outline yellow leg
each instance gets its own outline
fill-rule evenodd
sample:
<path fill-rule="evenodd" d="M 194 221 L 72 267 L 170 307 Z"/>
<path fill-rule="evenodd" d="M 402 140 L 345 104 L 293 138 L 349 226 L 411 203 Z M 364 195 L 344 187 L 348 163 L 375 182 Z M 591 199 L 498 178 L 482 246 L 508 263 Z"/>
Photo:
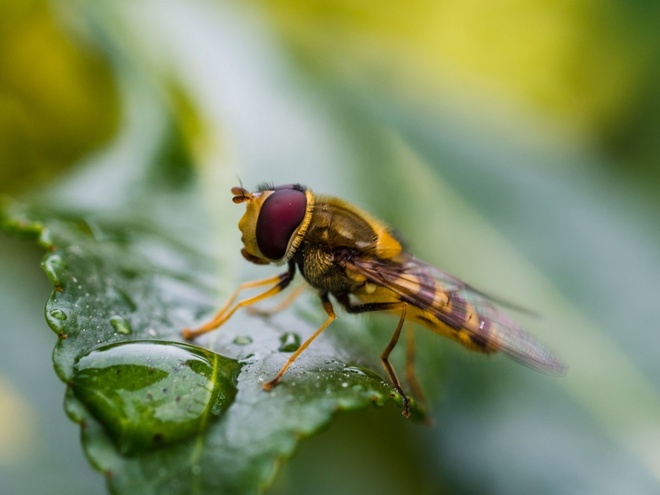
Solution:
<path fill-rule="evenodd" d="M 288 272 L 284 274 L 275 276 L 260 280 L 242 283 L 234 292 L 227 302 L 216 314 L 212 320 L 195 329 L 186 328 L 182 330 L 183 337 L 188 340 L 219 327 L 233 315 L 235 311 L 241 307 L 245 307 L 272 296 L 278 293 L 285 288 L 291 278 Z M 277 284 L 263 293 L 243 300 L 232 306 L 239 293 L 244 290 L 262 286 L 273 283 Z"/>
<path fill-rule="evenodd" d="M 389 357 L 392 351 L 396 346 L 405 320 L 407 309 L 407 303 L 401 303 L 401 314 L 399 322 L 391 339 L 388 345 L 381 355 L 381 361 L 394 387 L 401 396 L 403 401 L 403 409 L 402 414 L 406 417 L 410 417 L 409 400 L 402 388 L 399 380 L 394 369 L 389 360 Z"/>
<path fill-rule="evenodd" d="M 331 303 L 327 297 L 322 297 L 322 301 L 323 307 L 328 315 L 327 320 L 292 354 L 273 379 L 263 384 L 262 387 L 266 390 L 270 390 L 278 384 L 287 370 L 307 347 L 337 318 Z"/>
<path fill-rule="evenodd" d="M 271 308 L 264 309 L 260 309 L 255 307 L 248 308 L 249 313 L 255 315 L 264 317 L 268 317 L 278 313 L 286 309 L 303 293 L 307 286 L 303 283 L 294 289 L 278 304 Z"/>

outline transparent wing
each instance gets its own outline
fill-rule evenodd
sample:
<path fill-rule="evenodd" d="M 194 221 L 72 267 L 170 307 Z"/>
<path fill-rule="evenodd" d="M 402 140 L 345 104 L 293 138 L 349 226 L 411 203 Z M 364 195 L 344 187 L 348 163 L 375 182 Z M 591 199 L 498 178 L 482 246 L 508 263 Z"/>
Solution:
<path fill-rule="evenodd" d="M 456 339 L 471 348 L 485 352 L 500 352 L 525 365 L 540 371 L 553 374 L 565 374 L 566 364 L 535 338 L 524 330 L 494 304 L 503 304 L 491 298 L 460 280 L 418 259 L 411 257 L 401 263 L 390 263 L 384 260 L 379 260 L 354 258 L 347 262 L 347 267 L 366 277 L 371 282 L 385 287 L 393 292 L 402 300 L 432 315 L 447 326 L 454 330 Z"/>

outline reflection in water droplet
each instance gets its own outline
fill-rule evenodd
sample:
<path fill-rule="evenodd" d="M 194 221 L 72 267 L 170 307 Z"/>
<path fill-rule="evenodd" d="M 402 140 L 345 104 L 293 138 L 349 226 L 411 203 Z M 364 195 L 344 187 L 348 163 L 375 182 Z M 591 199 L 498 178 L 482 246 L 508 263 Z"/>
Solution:
<path fill-rule="evenodd" d="M 110 318 L 110 322 L 116 332 L 124 335 L 128 335 L 132 333 L 132 329 L 130 324 L 123 316 L 115 315 Z"/>
<path fill-rule="evenodd" d="M 234 338 L 233 343 L 237 345 L 247 345 L 252 343 L 253 341 L 251 337 L 247 336 L 238 336 Z"/>
<path fill-rule="evenodd" d="M 97 349 L 78 359 L 72 384 L 73 395 L 82 403 L 90 413 L 104 425 L 122 454 L 130 455 L 167 445 L 190 436 L 203 429 L 208 421 L 221 414 L 231 405 L 237 392 L 236 383 L 241 365 L 236 361 L 188 344 L 152 341 L 134 341 L 111 344 Z"/>
<path fill-rule="evenodd" d="M 285 332 L 280 336 L 280 340 L 281 344 L 278 349 L 281 352 L 294 352 L 300 347 L 301 343 L 301 339 L 299 335 L 295 333 L 289 332 Z"/>

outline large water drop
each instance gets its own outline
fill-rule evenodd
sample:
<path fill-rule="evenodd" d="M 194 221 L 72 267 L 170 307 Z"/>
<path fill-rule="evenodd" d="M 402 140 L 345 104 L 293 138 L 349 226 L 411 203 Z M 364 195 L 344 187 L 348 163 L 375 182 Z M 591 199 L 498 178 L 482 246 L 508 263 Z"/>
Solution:
<path fill-rule="evenodd" d="M 188 344 L 154 341 L 130 341 L 103 346 L 78 359 L 72 384 L 73 393 L 93 416 L 103 424 L 122 454 L 130 455 L 173 443 L 203 430 L 208 422 L 223 414 L 233 401 L 237 391 L 236 382 L 241 365 L 237 361 Z"/>

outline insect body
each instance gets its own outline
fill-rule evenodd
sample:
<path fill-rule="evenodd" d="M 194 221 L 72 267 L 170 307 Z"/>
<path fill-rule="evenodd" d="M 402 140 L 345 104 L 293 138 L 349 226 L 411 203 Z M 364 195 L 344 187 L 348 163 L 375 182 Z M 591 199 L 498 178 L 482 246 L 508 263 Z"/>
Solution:
<path fill-rule="evenodd" d="M 281 275 L 241 285 L 227 303 L 210 322 L 196 329 L 184 329 L 183 336 L 189 339 L 218 327 L 228 320 L 236 310 L 275 295 L 287 287 L 298 269 L 310 285 L 317 290 L 328 318 L 290 357 L 274 378 L 263 385 L 267 390 L 277 385 L 288 368 L 319 334 L 336 318 L 330 295 L 349 313 L 384 311 L 398 314 L 399 321 L 389 344 L 381 356 L 382 363 L 393 385 L 403 398 L 405 416 L 409 416 L 409 402 L 389 361 L 389 355 L 397 344 L 404 322 L 410 320 L 458 342 L 468 349 L 485 353 L 501 352 L 518 361 L 538 370 L 551 373 L 563 373 L 565 366 L 555 355 L 501 312 L 485 295 L 459 280 L 415 258 L 404 249 L 400 241 L 385 225 L 354 206 L 334 197 L 317 196 L 308 189 L 297 185 L 263 186 L 253 193 L 237 186 L 232 189 L 234 203 L 246 203 L 246 211 L 239 223 L 244 246 L 241 252 L 247 260 L 257 264 L 286 263 L 289 269 Z M 267 285 L 271 287 L 259 295 L 233 303 L 241 290 Z"/>

